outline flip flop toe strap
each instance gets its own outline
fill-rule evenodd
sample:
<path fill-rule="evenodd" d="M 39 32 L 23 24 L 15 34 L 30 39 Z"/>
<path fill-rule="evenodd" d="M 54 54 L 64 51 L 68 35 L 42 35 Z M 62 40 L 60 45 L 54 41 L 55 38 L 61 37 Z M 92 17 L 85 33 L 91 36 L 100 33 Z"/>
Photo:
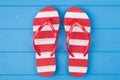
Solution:
<path fill-rule="evenodd" d="M 74 57 L 74 55 L 70 49 L 69 50 L 70 46 L 69 48 L 69 42 L 72 32 L 73 29 L 76 25 L 83 30 L 86 35 L 86 36 L 89 41 L 88 40 L 88 45 L 86 47 L 84 51 L 84 55 L 85 57 L 88 52 L 88 49 L 90 45 L 90 40 L 89 33 L 85 28 L 85 27 L 75 20 L 73 20 L 71 26 L 70 24 L 70 28 L 67 34 L 66 45 L 67 50 L 69 54 L 73 57 Z"/>
<path fill-rule="evenodd" d="M 51 22 L 51 20 L 49 20 L 45 22 L 41 25 L 40 26 L 36 32 L 34 34 L 34 39 L 32 40 L 34 40 L 39 36 L 40 32 L 44 26 L 45 28 L 46 25 L 50 25 L 48 26 L 52 29 L 51 30 L 56 42 L 55 41 L 55 45 L 51 52 L 50 56 L 53 56 L 55 52 L 58 45 L 58 40 L 57 33 L 54 28 Z M 35 41 L 33 41 L 33 45 L 35 50 L 40 57 L 41 53 L 40 55 L 41 51 L 40 50 L 35 43 Z M 49 35 L 49 34 L 48 33 L 48 35 Z"/>

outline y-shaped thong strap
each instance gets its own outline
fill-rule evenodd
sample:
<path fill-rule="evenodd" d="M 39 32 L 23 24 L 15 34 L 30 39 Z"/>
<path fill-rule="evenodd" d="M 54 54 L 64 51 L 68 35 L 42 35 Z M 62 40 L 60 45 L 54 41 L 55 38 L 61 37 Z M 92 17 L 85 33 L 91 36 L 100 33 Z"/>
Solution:
<path fill-rule="evenodd" d="M 45 22 L 38 28 L 38 29 L 34 34 L 34 39 L 35 40 L 38 35 L 39 37 L 40 31 L 41 31 L 44 26 L 45 28 L 45 25 L 49 25 L 49 27 L 53 30 L 51 30 L 56 42 L 55 43 L 55 47 L 52 49 L 50 57 L 51 55 L 52 57 L 55 52 L 58 45 L 58 39 L 57 34 L 50 20 L 49 20 Z M 35 45 L 35 41 L 34 41 L 33 42 L 33 43 L 35 50 L 36 51 L 38 55 L 42 55 L 39 53 L 41 53 L 40 49 L 36 46 L 38 45 Z M 49 34 L 48 33 L 48 35 L 49 35 Z"/>
<path fill-rule="evenodd" d="M 66 44 L 67 50 L 72 57 L 74 57 L 74 55 L 71 50 L 70 50 L 68 46 L 69 46 L 69 42 L 72 32 L 73 29 L 76 25 L 84 31 L 84 34 L 85 32 L 88 40 L 89 40 L 88 43 L 88 47 L 87 45 L 84 51 L 84 55 L 85 57 L 88 52 L 88 49 L 90 45 L 90 39 L 88 31 L 84 28 L 84 26 L 80 24 L 80 23 L 75 20 L 73 20 L 73 21 L 68 32 L 67 37 Z"/>

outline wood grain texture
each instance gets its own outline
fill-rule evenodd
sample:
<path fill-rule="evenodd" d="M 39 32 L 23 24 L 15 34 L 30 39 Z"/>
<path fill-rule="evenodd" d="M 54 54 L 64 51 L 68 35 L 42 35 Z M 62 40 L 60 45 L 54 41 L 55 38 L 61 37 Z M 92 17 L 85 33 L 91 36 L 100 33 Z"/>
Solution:
<path fill-rule="evenodd" d="M 8 7 L 10 6 L 7 7 L 0 7 L 0 15 L 1 13 L 0 18 L 0 28 L 16 28 L 29 29 L 27 28 L 32 29 L 33 20 L 37 12 L 43 8 L 47 6 L 31 6 L 33 7 L 26 6 L 22 6 L 24 7 L 20 6 L 17 7 L 15 6 Z M 120 28 L 119 24 L 120 25 L 119 21 L 120 17 L 119 12 L 120 14 L 120 6 L 105 6 L 107 7 L 101 6 L 76 6 L 82 9 L 87 13 L 90 18 L 91 24 L 93 29 L 94 28 Z M 68 11 L 66 10 L 72 6 L 52 6 L 55 7 L 57 9 L 60 15 L 61 21 L 61 28 L 63 28 L 63 23 L 65 12 Z"/>
<path fill-rule="evenodd" d="M 17 75 L 22 74 L 37 75 L 35 59 L 35 53 L 33 52 L 26 52 L 28 53 L 21 52 L 17 53 L 19 52 L 10 52 L 12 53 L 8 52 L 4 53 L 0 52 L 0 63 L 3 65 L 0 65 L 0 75 L 7 74 L 13 74 Z M 88 75 L 94 75 L 92 74 L 99 75 L 101 74 L 105 75 L 120 74 L 120 70 L 119 69 L 120 65 L 117 64 L 120 64 L 119 57 L 120 56 L 119 52 L 90 52 L 89 55 L 89 68 L 87 74 Z M 60 75 L 66 75 L 70 74 L 68 72 L 67 64 L 68 66 L 68 56 L 67 52 L 63 51 L 65 52 L 58 52 L 56 53 L 57 67 L 55 75 L 59 76 Z"/>
<path fill-rule="evenodd" d="M 46 0 L 41 1 L 31 0 L 10 0 L 12 1 L 6 0 L 1 0 L 0 3 L 0 80 L 35 80 L 39 79 L 44 80 L 120 80 L 120 63 L 119 59 L 120 53 L 120 36 L 119 38 L 120 30 L 120 1 L 118 0 L 98 0 L 88 1 L 82 0 L 84 1 L 74 0 L 67 1 L 61 0 L 54 0 L 50 1 Z M 39 10 L 47 6 L 49 5 L 53 5 L 58 11 L 60 15 L 61 19 L 61 24 L 59 34 L 59 45 L 56 54 L 57 65 L 57 69 L 56 74 L 50 77 L 42 77 L 37 74 L 36 68 L 35 57 L 35 53 L 32 44 L 32 40 L 33 36 L 32 27 L 34 17 Z M 84 10 L 89 16 L 91 21 L 91 45 L 89 51 L 89 67 L 87 75 L 81 78 L 73 77 L 69 74 L 67 65 L 68 61 L 68 55 L 66 51 L 65 42 L 66 37 L 63 24 L 64 15 L 67 9 L 75 5 L 80 8 Z"/>
<path fill-rule="evenodd" d="M 115 80 L 113 79 L 118 80 L 119 80 L 120 76 L 119 78 L 119 75 L 88 75 L 84 77 L 78 78 L 80 77 L 74 77 L 67 75 L 58 76 L 56 75 L 57 76 L 45 77 L 41 77 L 37 75 L 8 75 L 4 76 L 5 75 L 1 76 L 0 75 L 0 79 L 5 80 L 9 80 L 10 79 L 11 80 L 21 79 L 24 80 L 33 80 L 37 79 L 46 80 L 57 80 L 55 79 L 59 80 L 63 79 L 62 80 L 66 79 L 73 80 L 97 80 L 95 79 L 100 80 Z M 8 79 L 8 78 L 9 78 L 9 79 Z"/>
<path fill-rule="evenodd" d="M 16 29 L 8 30 L 10 29 L 3 29 L 5 30 L 0 30 L 1 37 L 0 42 L 0 51 L 34 51 L 33 49 L 32 40 L 33 34 L 32 30 Z M 92 29 L 91 32 L 91 42 L 89 51 L 120 51 L 120 44 L 119 46 L 120 41 L 120 37 L 118 37 L 120 33 L 120 29 Z M 66 51 L 65 40 L 66 42 L 66 35 L 64 29 L 60 29 L 59 34 L 59 39 L 57 51 Z"/>
<path fill-rule="evenodd" d="M 90 1 L 91 0 L 87 1 L 83 1 L 75 0 L 76 1 L 72 0 L 68 1 L 60 0 L 51 0 L 51 2 L 48 0 L 41 1 L 37 0 L 33 1 L 35 0 L 20 0 L 18 1 L 14 0 L 8 1 L 10 0 L 1 0 L 0 6 L 1 5 L 41 5 L 39 6 L 44 5 L 119 5 L 120 3 L 120 1 L 118 0 L 117 1 L 109 0 L 103 1 L 105 0 L 96 0 L 98 1 L 94 0 Z"/>

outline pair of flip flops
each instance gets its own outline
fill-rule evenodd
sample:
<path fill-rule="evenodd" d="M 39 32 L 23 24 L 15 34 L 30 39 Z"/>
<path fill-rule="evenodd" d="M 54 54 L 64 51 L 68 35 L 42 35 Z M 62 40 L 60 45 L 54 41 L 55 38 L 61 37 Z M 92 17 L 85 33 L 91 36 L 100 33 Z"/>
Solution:
<path fill-rule="evenodd" d="M 34 38 L 33 41 L 34 48 L 36 52 L 36 64 L 38 73 L 43 76 L 49 76 L 53 75 L 56 69 L 55 51 L 56 51 L 58 44 L 58 33 L 60 22 L 59 15 L 56 9 L 52 7 L 47 7 L 39 11 L 35 17 L 33 25 Z M 88 64 L 88 52 L 90 41 L 90 22 L 89 18 L 85 12 L 79 8 L 73 7 L 71 7 L 66 13 L 64 19 L 64 25 L 67 36 L 66 41 L 66 48 L 69 54 L 69 62 L 68 67 L 69 65 L 69 71 L 71 75 L 76 76 L 83 76 L 87 72 Z"/>

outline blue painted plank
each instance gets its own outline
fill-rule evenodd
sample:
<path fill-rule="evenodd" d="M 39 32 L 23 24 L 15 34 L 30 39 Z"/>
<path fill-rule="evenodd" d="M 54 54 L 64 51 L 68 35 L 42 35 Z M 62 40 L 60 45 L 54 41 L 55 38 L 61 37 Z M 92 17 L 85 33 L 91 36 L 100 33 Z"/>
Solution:
<path fill-rule="evenodd" d="M 32 26 L 34 17 L 39 10 L 45 7 L 46 6 L 36 6 L 32 7 L 0 7 L 0 28 L 25 28 L 25 29 L 27 28 L 32 29 Z M 120 18 L 120 6 L 113 6 L 115 7 L 109 6 L 96 6 L 98 7 L 94 6 L 77 6 L 83 9 L 89 16 L 91 21 L 92 28 L 120 28 L 120 22 L 119 24 Z M 61 19 L 61 28 L 63 28 L 63 23 L 64 15 L 66 11 L 69 7 L 72 7 L 70 6 L 54 6 L 58 9 Z"/>
<path fill-rule="evenodd" d="M 120 80 L 120 75 L 90 75 L 83 77 L 76 77 L 65 75 L 61 76 L 57 75 L 59 76 L 44 77 L 41 77 L 37 75 L 6 75 L 4 76 L 0 76 L 0 79 L 3 80 L 57 80 L 55 79 L 60 80 Z"/>
<path fill-rule="evenodd" d="M 8 1 L 10 0 L 1 0 L 0 5 L 119 5 L 120 3 L 120 1 L 118 0 L 117 1 L 109 0 L 103 1 L 105 0 L 99 0 L 95 1 L 97 0 L 92 0 L 92 3 L 90 0 L 88 1 L 80 0 L 82 1 L 78 0 L 70 0 L 65 2 L 64 0 L 50 0 L 52 1 L 47 0 L 41 1 L 27 0 L 20 0 L 18 1 L 14 0 Z"/>
<path fill-rule="evenodd" d="M 46 0 L 42 1 L 29 0 L 20 0 L 18 1 L 14 0 L 8 1 L 10 0 L 1 0 L 0 3 L 0 80 L 35 80 L 39 79 L 44 80 L 120 80 L 120 68 L 119 70 L 120 64 L 119 58 L 120 54 L 120 44 L 119 46 L 120 40 L 119 36 L 120 32 L 120 14 L 120 1 L 118 0 L 117 1 L 111 0 L 100 0 L 86 1 L 72 0 L 68 1 L 60 0 L 54 0 L 50 1 Z M 59 32 L 59 45 L 56 53 L 57 65 L 57 70 L 55 75 L 50 77 L 44 77 L 38 76 L 36 69 L 35 62 L 35 55 L 34 50 L 32 44 L 32 25 L 34 17 L 39 10 L 49 5 L 54 5 L 58 10 L 60 14 L 61 18 L 61 28 Z M 88 72 L 86 76 L 81 78 L 73 77 L 69 75 L 67 68 L 68 57 L 65 46 L 65 38 L 66 40 L 65 33 L 63 27 L 63 19 L 65 12 L 68 8 L 72 6 L 72 5 L 76 5 L 86 11 L 89 16 L 91 20 L 92 25 L 91 40 L 91 46 L 89 50 L 90 51 L 89 56 L 89 67 Z"/>
<path fill-rule="evenodd" d="M 32 44 L 33 33 L 32 30 L 20 30 L 17 29 L 13 30 L 0 30 L 0 51 L 34 51 Z M 119 46 L 120 41 L 120 37 L 118 37 L 120 33 L 120 29 L 92 29 L 91 32 L 91 44 L 89 52 L 90 51 L 120 51 L 120 44 Z M 59 44 L 57 51 L 66 51 L 65 40 L 66 42 L 66 35 L 64 29 L 60 29 L 59 34 L 59 41 L 58 46 Z"/>
<path fill-rule="evenodd" d="M 35 59 L 35 55 L 34 51 L 33 53 L 26 53 L 22 52 L 18 53 L 16 52 L 12 53 L 6 52 L 8 53 L 0 52 L 0 72 L 1 76 L 2 74 L 6 75 L 4 74 L 10 74 L 15 75 L 13 74 L 17 75 L 16 74 L 18 75 L 27 74 L 31 75 L 29 74 L 35 75 L 37 74 L 36 67 Z M 108 75 L 116 74 L 120 74 L 120 63 L 119 58 L 120 54 L 119 54 L 120 52 L 89 52 L 89 66 L 88 70 L 87 75 L 94 74 L 99 74 L 97 75 L 101 74 L 106 75 L 110 74 Z M 67 64 L 68 64 L 68 56 L 67 52 L 56 52 L 57 69 L 55 75 L 69 75 Z"/>

